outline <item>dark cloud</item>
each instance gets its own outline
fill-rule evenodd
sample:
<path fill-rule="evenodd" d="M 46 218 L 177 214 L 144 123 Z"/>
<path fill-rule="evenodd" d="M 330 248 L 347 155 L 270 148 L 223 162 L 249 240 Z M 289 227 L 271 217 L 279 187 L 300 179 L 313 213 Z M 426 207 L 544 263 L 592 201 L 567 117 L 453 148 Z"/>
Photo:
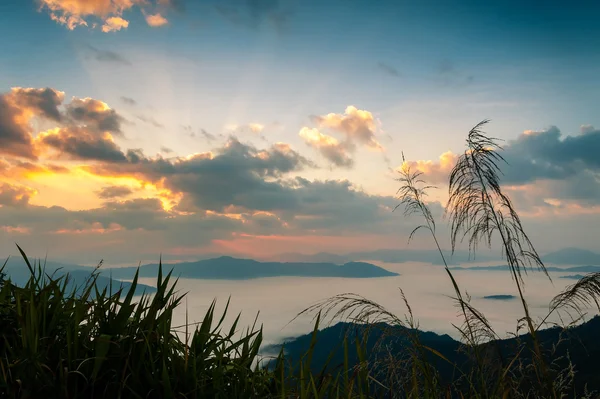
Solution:
<path fill-rule="evenodd" d="M 197 132 L 190 125 L 181 126 L 187 135 L 192 138 L 202 138 L 206 140 L 206 142 L 210 144 L 220 138 L 224 138 L 224 134 L 217 134 L 219 135 L 212 134 L 202 128 Z"/>
<path fill-rule="evenodd" d="M 129 187 L 125 186 L 107 186 L 102 188 L 96 192 L 99 198 L 106 199 L 111 199 L 125 197 L 135 192 Z"/>
<path fill-rule="evenodd" d="M 2 154 L 35 159 L 36 155 L 33 146 L 33 141 L 31 135 L 30 127 L 26 124 L 21 123 L 17 118 L 23 113 L 19 109 L 8 100 L 6 95 L 0 95 L 0 153 Z"/>
<path fill-rule="evenodd" d="M 91 160 L 110 162 L 126 162 L 127 158 L 110 136 L 95 134 L 84 128 L 78 127 L 68 127 L 66 128 L 59 128 L 38 137 L 37 140 L 41 146 L 52 149 L 58 152 L 60 156 L 72 159 Z"/>
<path fill-rule="evenodd" d="M 132 98 L 125 96 L 121 96 L 120 98 L 123 103 L 127 104 L 132 106 L 137 104 L 136 100 L 135 100 Z"/>
<path fill-rule="evenodd" d="M 121 124 L 125 119 L 113 109 L 109 108 L 106 104 L 101 101 L 90 98 L 74 98 L 71 102 L 65 106 L 67 116 L 73 121 L 77 123 L 84 123 L 87 128 L 100 132 L 109 132 L 118 135 L 122 135 Z"/>
<path fill-rule="evenodd" d="M 31 197 L 35 194 L 35 190 L 28 188 L 28 187 L 12 185 L 7 183 L 0 183 L 0 206 L 5 207 L 23 207 L 27 206 Z"/>
<path fill-rule="evenodd" d="M 600 203 L 600 144 L 600 131 L 588 125 L 581 127 L 581 133 L 564 137 L 558 128 L 553 126 L 541 131 L 528 131 L 502 145 L 503 149 L 500 153 L 507 163 L 499 162 L 502 184 L 507 187 L 518 202 L 528 207 L 538 207 L 551 206 L 543 202 L 547 199 L 577 201 L 581 204 L 591 204 L 596 205 Z M 427 180 L 433 183 L 447 183 L 450 171 L 456 162 L 457 155 L 449 152 L 442 155 L 439 162 L 418 161 L 410 163 L 412 166 L 424 172 Z"/>
<path fill-rule="evenodd" d="M 61 120 L 61 114 L 58 108 L 61 104 L 64 98 L 64 94 L 51 88 L 37 89 L 31 89 L 17 88 L 12 90 L 15 103 L 18 107 L 28 109 L 45 118 L 57 122 Z"/>
<path fill-rule="evenodd" d="M 161 158 L 148 158 L 139 150 L 129 150 L 126 155 L 127 161 L 123 163 L 121 157 L 113 164 L 106 164 L 90 167 L 91 172 L 109 175 L 132 175 L 147 181 L 155 182 L 162 181 L 165 187 L 174 192 L 189 195 L 188 202 L 200 209 L 220 211 L 229 206 L 237 206 L 249 209 L 266 210 L 278 207 L 287 207 L 286 202 L 294 202 L 287 192 L 281 197 L 281 187 L 286 185 L 278 180 L 288 173 L 298 171 L 306 167 L 315 167 L 312 163 L 285 144 L 276 144 L 265 150 L 259 150 L 232 137 L 225 146 L 216 150 L 216 154 L 208 153 L 197 154 L 191 157 L 169 160 Z"/>
<path fill-rule="evenodd" d="M 503 181 L 509 184 L 521 184 L 531 182 L 538 179 L 564 179 L 574 176 L 583 170 L 587 170 L 600 174 L 600 130 L 587 129 L 584 134 L 563 137 L 558 127 L 553 126 L 545 130 L 535 132 L 531 131 L 524 133 L 517 139 L 508 143 L 505 147 L 503 154 L 509 165 L 504 167 L 505 173 Z"/>
<path fill-rule="evenodd" d="M 131 65 L 130 61 L 122 55 L 116 52 L 108 50 L 102 50 L 88 44 L 86 47 L 90 56 L 97 61 L 127 65 Z"/>
<path fill-rule="evenodd" d="M 174 152 L 173 151 L 173 150 L 167 147 L 163 146 L 161 146 L 160 149 L 161 153 L 169 154 Z"/>
<path fill-rule="evenodd" d="M 206 139 L 209 142 L 215 141 L 217 138 L 216 136 L 208 132 L 204 129 L 201 129 L 200 131 L 200 135 Z M 221 134 L 220 136 L 222 136 Z"/>
<path fill-rule="evenodd" d="M 153 126 L 157 128 L 164 128 L 164 125 L 160 123 L 151 117 L 140 115 L 136 115 L 136 118 L 145 123 Z"/>
<path fill-rule="evenodd" d="M 13 88 L 9 92 L 0 94 L 0 154 L 4 154 L 32 159 L 36 159 L 37 154 L 33 144 L 32 131 L 29 121 L 34 116 L 58 122 L 63 118 L 58 108 L 64 98 L 64 94 L 53 89 L 47 88 L 42 89 L 20 88 Z"/>
<path fill-rule="evenodd" d="M 386 73 L 387 74 L 395 77 L 399 77 L 400 76 L 400 72 L 394 67 L 388 64 L 381 62 L 380 61 L 377 65 L 379 69 Z"/>

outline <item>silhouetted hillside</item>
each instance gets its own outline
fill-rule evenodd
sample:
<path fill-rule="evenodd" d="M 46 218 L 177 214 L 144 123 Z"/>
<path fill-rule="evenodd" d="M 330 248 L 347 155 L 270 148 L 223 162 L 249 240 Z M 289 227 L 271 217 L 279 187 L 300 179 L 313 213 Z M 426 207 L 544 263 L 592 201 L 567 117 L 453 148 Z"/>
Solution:
<path fill-rule="evenodd" d="M 567 366 L 567 353 L 576 368 L 575 391 L 582 393 L 586 384 L 589 390 L 600 391 L 600 361 L 600 343 L 597 339 L 600 333 L 600 317 L 596 317 L 587 322 L 567 330 L 556 327 L 539 331 L 539 339 L 546 354 L 555 344 L 557 349 L 551 360 L 556 361 L 560 369 Z M 315 371 L 321 370 L 326 363 L 330 353 L 334 353 L 329 364 L 333 368 L 343 364 L 344 356 L 342 345 L 345 336 L 349 337 L 350 348 L 353 348 L 354 336 L 362 337 L 367 328 L 363 325 L 341 322 L 335 325 L 318 331 L 311 367 Z M 407 338 L 407 334 L 415 331 L 402 327 L 392 327 L 378 323 L 369 330 L 367 349 L 373 363 L 388 351 L 399 359 L 404 355 L 410 342 Z M 459 351 L 460 343 L 447 335 L 438 335 L 437 333 L 417 331 L 421 344 L 438 352 L 451 362 L 464 369 L 468 367 L 468 359 L 463 351 Z M 511 359 L 517 351 L 518 341 L 528 344 L 532 341 L 527 334 L 516 338 L 489 342 L 482 345 L 485 353 L 500 353 L 502 359 Z M 282 344 L 285 352 L 289 359 L 297 360 L 308 350 L 311 340 L 311 333 L 290 339 Z M 439 371 L 444 384 L 449 383 L 455 374 L 454 367 L 433 354 L 428 354 L 428 358 Z M 349 350 L 349 365 L 354 365 L 359 362 L 355 351 Z M 520 359 L 526 362 L 532 360 L 526 349 L 521 354 Z M 282 345 L 273 345 L 267 348 L 271 352 L 277 352 Z M 376 342 L 381 339 L 381 345 L 376 347 Z M 376 348 L 386 348 L 384 352 Z"/>

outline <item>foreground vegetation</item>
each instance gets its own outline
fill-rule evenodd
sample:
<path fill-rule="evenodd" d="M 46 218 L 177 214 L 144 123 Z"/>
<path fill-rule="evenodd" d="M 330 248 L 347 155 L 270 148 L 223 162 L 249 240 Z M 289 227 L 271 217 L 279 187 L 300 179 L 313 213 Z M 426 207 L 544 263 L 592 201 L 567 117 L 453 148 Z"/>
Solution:
<path fill-rule="evenodd" d="M 400 204 L 408 215 L 417 213 L 424 218 L 424 224 L 416 228 L 411 235 L 422 229 L 429 232 L 442 257 L 462 320 L 456 327 L 462 339 L 457 349 L 464 361 L 454 361 L 424 342 L 406 297 L 407 317 L 398 317 L 367 298 L 346 294 L 327 299 L 307 309 L 302 313 L 315 312 L 316 324 L 305 354 L 289 359 L 283 351 L 274 359 L 260 357 L 262 330 L 255 325 L 238 333 L 238 318 L 229 329 L 223 326 L 226 312 L 217 316 L 213 302 L 201 323 L 176 327 L 172 325 L 173 312 L 185 296 L 176 292 L 176 282 L 159 267 L 155 294 L 136 296 L 137 274 L 129 288 L 105 286 L 100 290 L 95 283 L 99 273 L 94 272 L 83 285 L 76 287 L 69 283 L 69 275 L 57 277 L 46 273 L 42 263 L 30 262 L 25 253 L 19 248 L 32 276 L 26 284 L 18 286 L 0 277 L 0 398 L 286 398 L 441 398 L 452 397 L 497 398 L 539 397 L 552 398 L 580 396 L 595 397 L 593 393 L 573 391 L 573 384 L 578 377 L 577 366 L 540 338 L 540 330 L 558 313 L 571 316 L 571 322 L 560 327 L 566 330 L 579 321 L 586 307 L 597 306 L 600 293 L 600 274 L 587 275 L 552 301 L 547 316 L 537 323 L 531 316 L 523 290 L 528 269 L 548 274 L 533 245 L 526 234 L 511 201 L 501 190 L 498 165 L 502 160 L 497 143 L 480 131 L 485 121 L 469 132 L 467 149 L 451 173 L 448 212 L 450 220 L 452 250 L 465 237 L 474 252 L 479 244 L 490 245 L 496 239 L 508 264 L 523 311 L 517 330 L 523 326 L 526 333 L 509 352 L 495 343 L 500 338 L 484 315 L 473 306 L 448 267 L 436 235 L 436 223 L 424 199 L 427 188 L 416 173 L 405 167 L 401 175 Z M 349 320 L 367 326 L 341 340 L 343 359 L 337 362 L 332 355 L 316 369 L 312 364 L 319 324 L 324 318 Z M 402 334 L 404 345 L 391 349 L 383 344 L 389 334 Z M 368 334 L 375 328 L 380 330 L 378 345 L 369 345 Z M 374 359 L 370 352 L 381 352 L 382 347 L 387 357 Z M 451 379 L 439 372 L 442 368 L 451 371 Z"/>

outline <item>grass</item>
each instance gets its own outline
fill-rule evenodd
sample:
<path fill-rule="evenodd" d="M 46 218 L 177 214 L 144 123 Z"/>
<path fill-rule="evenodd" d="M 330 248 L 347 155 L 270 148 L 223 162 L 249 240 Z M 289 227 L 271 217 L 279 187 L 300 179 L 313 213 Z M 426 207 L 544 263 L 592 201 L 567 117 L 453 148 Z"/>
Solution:
<path fill-rule="evenodd" d="M 483 313 L 474 307 L 449 268 L 436 233 L 436 222 L 425 201 L 428 188 L 419 172 L 414 172 L 405 164 L 400 176 L 399 202 L 406 215 L 419 214 L 424 222 L 413 230 L 408 241 L 420 231 L 428 232 L 440 253 L 461 320 L 455 327 L 462 338 L 461 350 L 471 359 L 467 366 L 455 364 L 434 349 L 423 344 L 417 334 L 418 324 L 407 299 L 400 291 L 408 312 L 401 318 L 369 299 L 350 293 L 325 299 L 301 312 L 316 314 L 311 346 L 299 360 L 292 362 L 282 349 L 276 359 L 264 358 L 258 353 L 262 343 L 262 328 L 255 324 L 239 333 L 239 316 L 228 329 L 223 324 L 228 309 L 218 316 L 213 302 L 200 323 L 185 325 L 183 333 L 172 326 L 173 310 L 182 303 L 185 294 L 179 294 L 170 273 L 163 275 L 160 264 L 154 295 L 134 296 L 138 274 L 129 289 L 106 287 L 100 291 L 95 284 L 98 274 L 96 269 L 82 287 L 69 286 L 69 275 L 57 277 L 47 274 L 41 262 L 30 262 L 23 250 L 18 247 L 32 275 L 24 286 L 16 286 L 0 272 L 0 398 L 329 398 L 515 398 L 528 397 L 561 398 L 569 395 L 576 372 L 572 364 L 559 366 L 555 354 L 540 343 L 538 333 L 552 315 L 562 312 L 571 316 L 572 323 L 578 322 L 586 306 L 595 305 L 600 312 L 600 274 L 589 274 L 557 296 L 550 304 L 548 315 L 537 325 L 531 317 L 523 288 L 528 270 L 541 272 L 550 278 L 523 226 L 511 201 L 502 191 L 499 177 L 502 158 L 497 141 L 481 132 L 485 120 L 469 132 L 466 150 L 450 174 L 447 214 L 450 224 L 452 250 L 465 238 L 474 253 L 481 244 L 491 247 L 497 241 L 508 264 L 523 311 L 517 330 L 523 325 L 528 334 L 509 357 L 493 344 L 499 337 Z M 312 362 L 318 329 L 325 320 L 347 320 L 372 326 L 406 326 L 403 332 L 410 343 L 402 354 L 389 352 L 375 364 L 365 349 L 368 330 L 362 335 L 343 339 L 344 362 L 338 365 L 327 363 L 315 372 Z M 450 383 L 443 382 L 431 356 L 452 365 L 456 376 Z M 359 362 L 350 365 L 349 356 L 353 351 Z"/>

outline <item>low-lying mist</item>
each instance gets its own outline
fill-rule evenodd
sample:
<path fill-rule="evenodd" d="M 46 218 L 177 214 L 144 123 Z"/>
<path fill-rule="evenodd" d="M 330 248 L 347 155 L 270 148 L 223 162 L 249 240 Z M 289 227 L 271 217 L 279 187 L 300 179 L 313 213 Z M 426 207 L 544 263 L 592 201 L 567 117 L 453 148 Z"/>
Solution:
<path fill-rule="evenodd" d="M 186 324 L 186 311 L 189 324 L 201 320 L 211 302 L 216 298 L 218 312 L 223 310 L 229 297 L 231 297 L 226 326 L 230 325 L 237 313 L 241 312 L 240 327 L 251 326 L 258 315 L 257 323 L 263 326 L 265 345 L 272 344 L 310 331 L 314 325 L 310 316 L 302 317 L 290 323 L 297 314 L 315 302 L 337 294 L 351 292 L 375 301 L 401 317 L 407 312 L 401 297 L 399 289 L 404 291 L 421 329 L 448 334 L 458 339 L 457 331 L 451 324 L 461 324 L 454 301 L 450 297 L 454 295 L 453 288 L 442 266 L 419 263 L 406 263 L 396 264 L 372 262 L 400 274 L 400 276 L 369 279 L 281 277 L 236 281 L 214 280 L 180 279 L 177 285 L 179 293 L 187 293 L 174 318 L 174 326 L 180 326 Z M 517 295 L 515 286 L 508 271 L 489 271 L 455 270 L 454 275 L 462 289 L 472 297 L 472 304 L 483 312 L 500 336 L 507 336 L 516 332 L 517 320 L 523 316 L 523 311 L 518 299 L 498 300 L 483 298 L 492 295 Z M 533 318 L 539 320 L 547 313 L 550 300 L 573 281 L 558 277 L 569 273 L 550 273 L 552 282 L 542 273 L 531 270 L 525 277 L 525 293 Z M 139 282 L 150 285 L 156 284 L 153 278 L 142 278 Z"/>

